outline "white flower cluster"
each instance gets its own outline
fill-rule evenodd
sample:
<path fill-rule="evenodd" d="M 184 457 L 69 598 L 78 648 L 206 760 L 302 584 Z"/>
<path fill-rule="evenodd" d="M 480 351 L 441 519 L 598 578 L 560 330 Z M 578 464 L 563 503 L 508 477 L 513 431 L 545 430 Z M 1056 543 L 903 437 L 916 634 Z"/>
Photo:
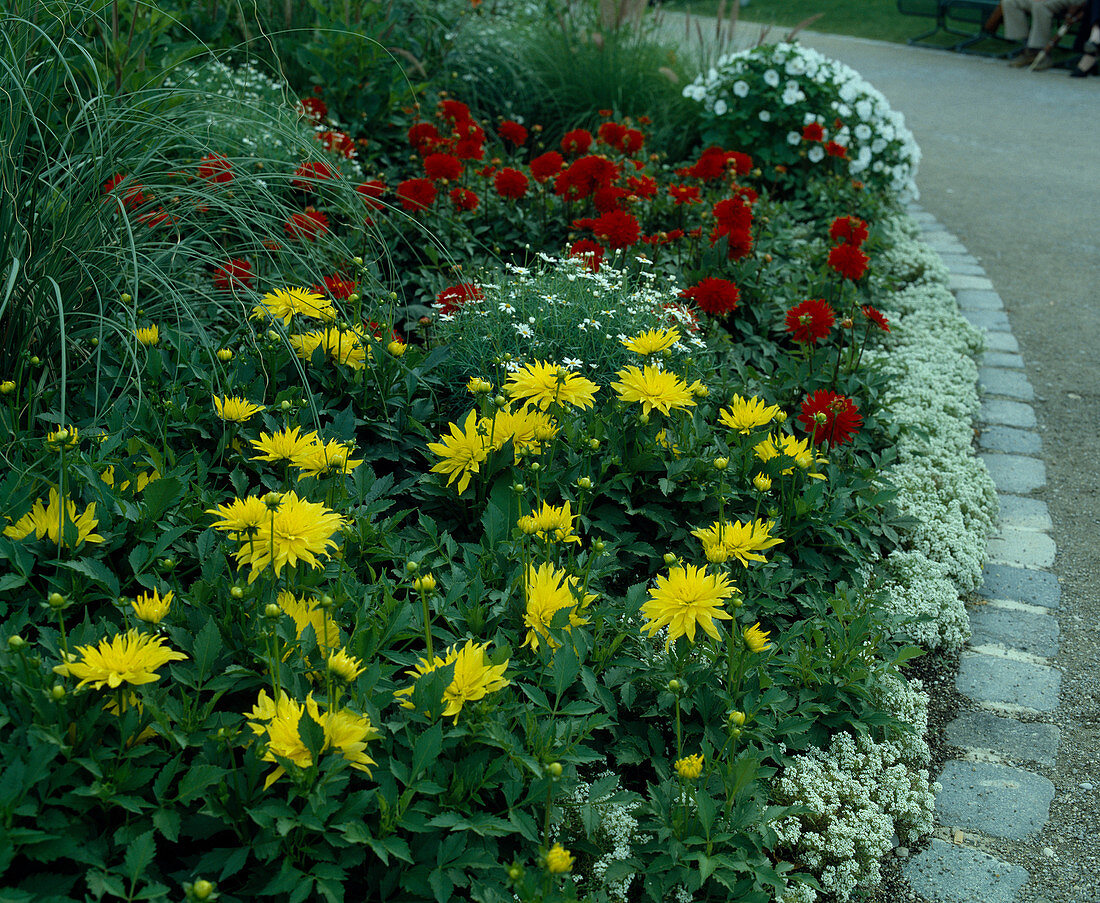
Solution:
<path fill-rule="evenodd" d="M 741 140 L 759 154 L 785 134 L 790 156 L 803 144 L 802 129 L 815 122 L 825 130 L 825 139 L 845 148 L 849 175 L 887 188 L 903 202 L 918 197 L 915 176 L 921 153 L 901 114 L 891 108 L 885 97 L 852 68 L 796 43 L 781 42 L 727 54 L 683 89 L 683 95 L 702 104 L 708 136 L 718 140 Z M 806 149 L 807 159 L 816 164 L 827 156 L 822 143 L 812 141 Z M 786 158 L 764 161 L 773 164 L 792 162 Z"/>
<path fill-rule="evenodd" d="M 945 576 L 964 592 L 975 590 L 980 583 L 986 543 L 994 528 L 998 511 L 995 487 L 983 462 L 973 454 L 971 422 L 978 410 L 977 369 L 972 356 L 983 348 L 983 337 L 958 312 L 953 296 L 941 283 L 918 282 L 882 301 L 891 306 L 892 347 L 889 352 L 875 355 L 884 368 L 895 375 L 887 401 L 897 421 L 906 427 L 898 445 L 899 460 L 888 476 L 900 489 L 897 501 L 900 511 L 916 520 L 905 544 L 909 551 L 916 551 L 944 567 L 944 573 L 921 571 L 930 580 Z M 933 646 L 957 647 L 960 640 L 958 607 L 940 608 L 946 620 L 937 630 L 941 640 Z M 897 572 L 915 577 L 916 571 L 911 567 Z"/>
<path fill-rule="evenodd" d="M 918 551 L 895 550 L 881 564 L 886 579 L 883 588 L 885 607 L 903 623 L 901 638 L 931 650 L 942 649 L 950 651 L 959 651 L 970 636 L 969 620 L 957 587 L 950 579 L 947 567 Z"/>
<path fill-rule="evenodd" d="M 589 840 L 595 843 L 603 852 L 593 863 L 588 878 L 602 889 L 607 898 L 615 903 L 626 903 L 635 874 L 631 873 L 617 880 L 607 881 L 605 877 L 609 866 L 632 856 L 632 843 L 643 839 L 638 833 L 638 822 L 633 814 L 639 803 L 635 801 L 622 802 L 614 800 L 619 791 L 618 778 L 608 770 L 598 775 L 592 784 L 579 780 L 565 806 L 567 813 L 577 819 L 577 831 L 586 830 Z"/>
<path fill-rule="evenodd" d="M 773 786 L 773 801 L 778 804 L 803 807 L 809 811 L 779 819 L 775 824 L 782 856 L 816 875 L 826 893 L 841 903 L 849 900 L 858 888 L 877 885 L 881 879 L 879 861 L 891 848 L 893 835 L 913 840 L 932 829 L 934 798 L 939 786 L 930 782 L 928 769 L 911 767 L 902 742 L 876 743 L 869 735 L 836 734 L 827 751 L 815 749 L 794 759 Z M 789 886 L 780 899 L 784 903 L 812 903 L 818 896 Z M 919 708 L 915 702 L 908 701 L 910 708 Z"/>

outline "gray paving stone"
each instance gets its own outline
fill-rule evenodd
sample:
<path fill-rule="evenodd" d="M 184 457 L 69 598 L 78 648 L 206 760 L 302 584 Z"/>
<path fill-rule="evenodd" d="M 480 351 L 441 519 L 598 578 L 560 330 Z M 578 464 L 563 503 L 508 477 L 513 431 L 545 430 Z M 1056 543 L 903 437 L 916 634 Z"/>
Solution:
<path fill-rule="evenodd" d="M 1020 840 L 1039 831 L 1046 823 L 1055 788 L 1049 779 L 1018 768 L 990 763 L 954 761 L 947 762 L 939 779 L 943 790 L 936 796 L 935 807 L 939 822 L 948 827 L 980 832 L 989 836 Z"/>
<path fill-rule="evenodd" d="M 1008 332 L 992 332 L 986 335 L 986 346 L 989 351 L 1002 352 L 1019 352 L 1019 345 L 1014 335 Z"/>
<path fill-rule="evenodd" d="M 1040 436 L 1036 431 L 998 425 L 992 425 L 984 428 L 979 435 L 978 440 L 979 447 L 986 450 L 1002 452 L 1012 454 L 1037 455 L 1041 453 L 1042 447 L 1042 441 Z"/>
<path fill-rule="evenodd" d="M 1020 866 L 1005 863 L 987 854 L 938 839 L 932 839 L 931 846 L 905 863 L 903 873 L 914 891 L 933 903 L 1015 903 L 1020 891 L 1029 879 L 1027 871 Z"/>
<path fill-rule="evenodd" d="M 979 381 L 985 391 L 991 394 L 1009 397 L 1025 401 L 1032 401 L 1035 397 L 1035 392 L 1026 375 L 1023 371 L 984 366 L 979 371 Z"/>
<path fill-rule="evenodd" d="M 1020 354 L 1015 353 L 992 351 L 986 351 L 981 357 L 981 363 L 987 366 L 1023 369 L 1025 366 L 1023 358 Z"/>
<path fill-rule="evenodd" d="M 1033 762 L 1050 766 L 1054 766 L 1060 741 L 1060 729 L 1055 725 L 1036 722 L 1025 723 L 1014 719 L 1001 717 L 987 711 L 973 711 L 964 713 L 947 725 L 945 732 L 948 742 L 957 747 L 974 750 L 991 751 L 1015 762 Z"/>
<path fill-rule="evenodd" d="M 1021 402 L 996 398 L 990 398 L 982 400 L 979 419 L 988 424 L 996 424 L 1021 428 L 1035 428 L 1037 423 L 1034 411 L 1030 405 Z"/>
<path fill-rule="evenodd" d="M 1052 657 L 1057 654 L 1059 647 L 1059 629 L 1056 619 L 1050 614 L 995 607 L 987 604 L 968 608 L 972 634 L 970 642 L 974 646 L 990 644 L 998 644 L 1011 649 L 1037 656 Z"/>
<path fill-rule="evenodd" d="M 986 598 L 1014 601 L 1055 609 L 1060 607 L 1061 587 L 1055 575 L 1045 571 L 1028 569 L 993 563 L 985 566 L 983 578 L 983 583 L 978 592 Z"/>
<path fill-rule="evenodd" d="M 935 251 L 942 253 L 968 253 L 966 247 L 959 242 L 954 236 L 942 230 L 938 231 L 933 230 L 922 233 L 921 240 Z"/>
<path fill-rule="evenodd" d="M 1018 706 L 1041 712 L 1051 712 L 1058 708 L 1061 674 L 1051 667 L 971 652 L 963 652 L 956 684 L 960 692 L 976 701 L 999 705 Z"/>
<path fill-rule="evenodd" d="M 959 262 L 958 255 L 940 255 L 948 269 L 949 278 L 955 276 L 986 277 L 986 272 L 980 264 L 976 263 L 971 263 Z M 945 257 L 951 257 L 950 263 Z M 963 306 L 960 301 L 960 306 Z"/>
<path fill-rule="evenodd" d="M 998 498 L 1000 509 L 1000 529 L 1008 529 L 1042 531 L 1051 531 L 1053 527 L 1048 505 L 1042 500 L 1009 494 L 999 493 Z"/>
<path fill-rule="evenodd" d="M 1045 465 L 1041 458 L 992 452 L 983 452 L 979 456 L 986 465 L 998 489 L 1004 492 L 1026 494 L 1046 485 L 1046 474 Z"/>
<path fill-rule="evenodd" d="M 974 289 L 983 290 L 993 290 L 993 285 L 990 279 L 985 275 L 972 275 L 949 273 L 948 280 L 948 288 L 952 290 Z"/>
<path fill-rule="evenodd" d="M 975 327 L 993 332 L 1011 332 L 1011 327 L 1006 313 L 1002 310 L 970 309 L 961 309 L 962 316 L 970 322 Z"/>
<path fill-rule="evenodd" d="M 961 309 L 976 309 L 1003 310 L 1003 301 L 997 292 L 992 290 L 968 289 L 961 289 L 956 292 L 956 299 Z"/>
<path fill-rule="evenodd" d="M 1051 567 L 1055 561 L 1057 549 L 1054 540 L 1046 534 L 1029 530 L 1003 529 L 1000 534 L 990 539 L 987 545 L 987 550 L 990 560 L 1015 566 L 1040 569 Z"/>

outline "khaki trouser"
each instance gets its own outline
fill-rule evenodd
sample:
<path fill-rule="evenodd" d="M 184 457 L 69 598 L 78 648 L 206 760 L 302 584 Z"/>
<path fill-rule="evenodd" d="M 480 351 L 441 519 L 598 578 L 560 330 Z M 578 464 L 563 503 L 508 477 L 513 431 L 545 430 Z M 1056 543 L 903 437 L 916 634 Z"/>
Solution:
<path fill-rule="evenodd" d="M 1043 48 L 1053 35 L 1053 18 L 1066 13 L 1078 0 L 1004 0 L 1003 5 L 1005 38 L 1014 41 L 1026 39 L 1028 48 L 1036 50 Z M 1029 14 L 1031 18 L 1029 29 L 1028 20 Z"/>

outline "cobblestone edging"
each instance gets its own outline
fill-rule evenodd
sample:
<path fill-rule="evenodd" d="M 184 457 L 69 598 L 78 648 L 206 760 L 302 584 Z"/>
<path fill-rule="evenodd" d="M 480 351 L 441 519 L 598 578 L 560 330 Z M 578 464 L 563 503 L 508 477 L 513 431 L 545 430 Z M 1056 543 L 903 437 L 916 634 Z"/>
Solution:
<path fill-rule="evenodd" d="M 969 607 L 972 637 L 962 654 L 956 689 L 977 704 L 976 710 L 963 713 L 946 728 L 949 742 L 963 751 L 960 758 L 947 762 L 939 779 L 942 789 L 935 801 L 936 827 L 931 847 L 906 862 L 903 871 L 913 890 L 935 903 L 1015 903 L 1030 875 L 1020 865 L 1003 862 L 980 849 L 992 838 L 1020 840 L 1043 829 L 1055 791 L 1050 780 L 1027 769 L 1036 765 L 1053 766 L 1060 739 L 1059 728 L 1049 721 L 1059 702 L 1061 674 L 1048 663 L 1058 651 L 1059 631 L 1053 612 L 1060 604 L 1060 586 L 1051 568 L 1056 552 L 1048 506 L 1032 495 L 1047 484 L 1035 414 L 1029 403 L 1035 396 L 1001 301 L 977 260 L 927 212 L 914 205 L 909 211 L 922 230 L 921 240 L 939 253 L 950 273 L 949 284 L 967 321 L 987 331 L 988 346 L 978 375 L 983 391 L 979 452 L 996 484 L 1001 509 L 1000 532 L 989 541 L 981 604 Z"/>

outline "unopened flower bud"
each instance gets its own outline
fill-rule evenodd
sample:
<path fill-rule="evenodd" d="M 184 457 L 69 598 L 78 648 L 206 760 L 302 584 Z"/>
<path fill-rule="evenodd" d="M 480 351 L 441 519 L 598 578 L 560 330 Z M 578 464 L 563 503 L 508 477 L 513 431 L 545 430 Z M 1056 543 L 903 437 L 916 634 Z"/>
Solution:
<path fill-rule="evenodd" d="M 356 256 L 352 258 L 352 262 L 357 266 L 362 266 L 364 262 L 363 257 Z"/>
<path fill-rule="evenodd" d="M 596 539 L 592 544 L 592 550 L 598 554 L 601 553 L 605 550 L 606 546 L 603 540 Z"/>
<path fill-rule="evenodd" d="M 9 395 L 16 389 L 16 382 L 9 380 L 0 382 L 0 394 Z"/>
<path fill-rule="evenodd" d="M 406 573 L 412 574 L 416 573 L 419 569 L 419 563 L 413 560 L 408 560 L 405 566 Z"/>
<path fill-rule="evenodd" d="M 281 493 L 272 491 L 264 495 L 263 501 L 267 509 L 272 511 L 276 510 L 281 506 L 283 497 Z"/>
<path fill-rule="evenodd" d="M 266 335 L 269 340 L 273 342 L 277 342 L 279 340 L 280 336 L 278 332 L 274 330 L 268 330 Z"/>
<path fill-rule="evenodd" d="M 272 620 L 280 618 L 282 616 L 283 612 L 280 606 L 274 603 L 269 603 L 265 606 L 264 613 L 264 617 Z"/>
<path fill-rule="evenodd" d="M 53 592 L 48 595 L 47 601 L 50 607 L 51 608 L 56 610 L 64 608 L 66 604 L 66 600 L 65 596 L 58 592 Z"/>
<path fill-rule="evenodd" d="M 522 494 L 526 491 L 526 485 L 520 482 L 516 482 L 512 484 L 511 488 L 513 492 L 518 495 Z"/>
<path fill-rule="evenodd" d="M 323 594 L 320 600 L 320 606 L 325 609 L 332 609 L 335 605 L 335 600 L 330 594 Z"/>
<path fill-rule="evenodd" d="M 234 352 L 230 349 L 224 348 L 218 350 L 216 353 L 217 359 L 223 362 L 228 362 L 232 360 L 234 356 Z"/>
<path fill-rule="evenodd" d="M 23 648 L 28 644 L 26 642 L 20 635 L 16 634 L 8 637 L 8 648 L 14 651 L 17 651 Z"/>
<path fill-rule="evenodd" d="M 761 492 L 766 492 L 770 490 L 772 486 L 772 482 L 771 478 L 764 474 L 759 474 L 754 477 L 752 482 L 754 487 Z"/>
<path fill-rule="evenodd" d="M 814 421 L 818 424 L 822 425 L 826 423 L 828 419 L 827 415 L 823 411 L 819 411 L 814 414 Z"/>
<path fill-rule="evenodd" d="M 209 899 L 214 890 L 215 885 L 211 882 L 201 878 L 192 885 L 192 894 L 196 899 L 201 901 Z"/>
<path fill-rule="evenodd" d="M 849 317 L 844 317 L 840 322 L 841 328 L 847 329 L 851 329 L 853 326 L 853 320 Z"/>
<path fill-rule="evenodd" d="M 552 762 L 547 767 L 548 772 L 552 778 L 560 778 L 563 772 L 563 768 L 560 762 Z"/>
<path fill-rule="evenodd" d="M 30 358 L 30 364 L 34 366 L 38 366 L 41 362 L 41 360 L 36 354 Z"/>
<path fill-rule="evenodd" d="M 774 416 L 774 420 L 779 423 L 784 423 L 787 419 L 787 412 L 780 410 Z"/>
<path fill-rule="evenodd" d="M 537 473 L 541 468 L 540 462 L 535 461 L 530 466 L 531 471 Z"/>
<path fill-rule="evenodd" d="M 523 875 L 523 870 L 519 865 L 514 865 L 508 868 L 507 874 L 510 880 L 515 881 L 519 881 Z"/>
<path fill-rule="evenodd" d="M 61 701 L 66 695 L 66 690 L 64 686 L 60 684 L 55 684 L 50 691 L 50 697 L 55 701 Z"/>
<path fill-rule="evenodd" d="M 577 485 L 580 489 L 584 490 L 588 490 L 592 488 L 592 480 L 586 476 L 582 476 L 577 479 Z"/>
<path fill-rule="evenodd" d="M 494 404 L 499 408 L 503 408 L 507 405 L 507 400 L 503 394 L 497 394 L 494 399 Z"/>
<path fill-rule="evenodd" d="M 663 561 L 665 565 L 670 567 L 675 564 L 677 560 L 677 556 L 672 553 L 668 552 L 663 555 Z"/>
<path fill-rule="evenodd" d="M 647 425 L 650 421 L 650 417 L 648 413 L 642 413 L 638 418 L 638 423 L 642 425 Z"/>
<path fill-rule="evenodd" d="M 595 438 L 590 439 L 588 444 L 590 450 L 595 451 L 600 448 L 600 441 Z"/>
<path fill-rule="evenodd" d="M 681 691 L 682 686 L 679 680 L 673 679 L 668 682 L 667 688 L 670 693 L 677 694 Z"/>
<path fill-rule="evenodd" d="M 726 470 L 729 464 L 729 459 L 726 457 L 719 457 L 714 459 L 713 464 L 716 470 L 721 471 Z"/>
<path fill-rule="evenodd" d="M 242 587 L 237 585 L 233 585 L 230 589 L 230 594 L 233 599 L 238 600 L 244 597 L 244 591 Z"/>
<path fill-rule="evenodd" d="M 282 412 L 287 412 L 291 409 L 292 405 L 290 401 L 285 399 L 280 403 L 279 407 Z"/>
<path fill-rule="evenodd" d="M 131 294 L 123 292 L 120 296 L 120 301 L 125 304 L 130 302 L 133 300 Z"/>
<path fill-rule="evenodd" d="M 433 593 L 437 587 L 437 583 L 431 572 L 423 575 L 416 577 L 413 582 L 414 589 L 423 593 Z"/>
<path fill-rule="evenodd" d="M 406 344 L 400 341 L 394 340 L 387 345 L 387 350 L 392 356 L 397 357 L 403 356 L 407 348 Z"/>
<path fill-rule="evenodd" d="M 746 717 L 744 712 L 735 710 L 729 713 L 728 720 L 731 725 L 738 727 L 742 726 L 745 723 Z"/>

